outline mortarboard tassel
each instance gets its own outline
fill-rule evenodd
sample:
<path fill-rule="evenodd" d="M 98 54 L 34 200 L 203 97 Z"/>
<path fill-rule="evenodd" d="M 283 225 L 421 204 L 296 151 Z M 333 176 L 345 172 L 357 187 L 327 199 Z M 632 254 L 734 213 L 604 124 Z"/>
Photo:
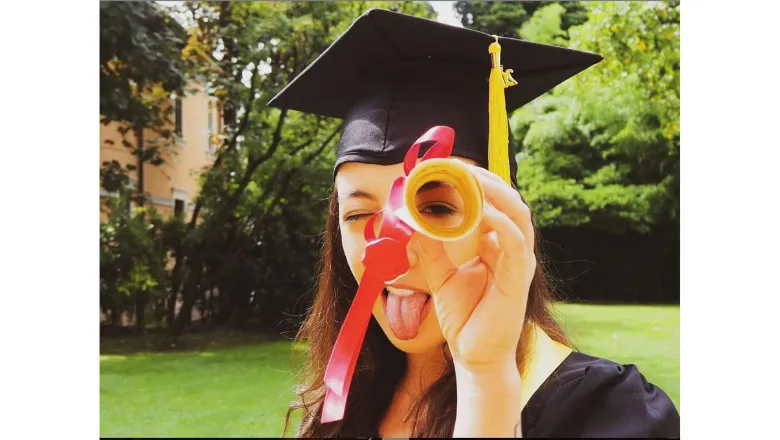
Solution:
<path fill-rule="evenodd" d="M 509 132 L 506 107 L 505 88 L 518 84 L 511 76 L 512 70 L 508 69 L 504 72 L 500 60 L 501 47 L 498 41 L 498 37 L 494 36 L 496 41 L 490 44 L 489 51 L 491 58 L 491 68 L 489 80 L 489 125 L 488 148 L 488 160 L 489 170 L 497 175 L 510 185 L 511 179 L 509 161 Z"/>
<path fill-rule="evenodd" d="M 511 175 L 509 161 L 509 135 L 508 118 L 506 107 L 505 89 L 518 83 L 511 77 L 512 69 L 504 71 L 500 61 L 501 46 L 498 42 L 498 37 L 494 36 L 497 40 L 489 45 L 489 51 L 491 58 L 491 70 L 489 80 L 489 124 L 488 147 L 488 162 L 489 170 L 504 180 L 507 184 L 511 184 Z M 522 402 L 522 408 L 526 405 L 534 393 L 541 385 L 567 357 L 571 353 L 572 349 L 552 339 L 539 327 L 532 325 L 529 330 L 533 331 L 531 354 L 526 370 L 521 374 L 523 383 Z"/>

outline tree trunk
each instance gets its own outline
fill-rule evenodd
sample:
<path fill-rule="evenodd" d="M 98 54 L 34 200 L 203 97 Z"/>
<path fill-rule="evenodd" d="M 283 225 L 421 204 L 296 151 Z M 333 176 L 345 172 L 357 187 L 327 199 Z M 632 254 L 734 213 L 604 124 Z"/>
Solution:
<path fill-rule="evenodd" d="M 215 312 L 215 308 L 214 287 L 205 292 L 204 309 L 203 322 L 209 326 L 213 324 L 214 320 Z"/>
<path fill-rule="evenodd" d="M 173 290 L 170 295 L 167 301 L 166 320 L 166 324 L 168 328 L 172 328 L 174 321 L 175 317 L 175 313 L 176 301 L 178 297 L 178 290 Z"/>
<path fill-rule="evenodd" d="M 121 315 L 120 306 L 117 304 L 118 305 L 114 305 L 111 309 L 111 326 L 115 328 L 117 328 L 121 327 Z"/>
<path fill-rule="evenodd" d="M 240 282 L 234 284 L 232 291 L 230 293 L 230 318 L 228 319 L 227 326 L 241 330 L 245 329 L 250 313 L 251 305 L 249 301 L 252 287 Z"/>
<path fill-rule="evenodd" d="M 188 294 L 189 291 L 194 290 L 190 283 L 186 283 L 184 290 L 183 301 L 178 314 L 175 319 L 171 331 L 175 336 L 179 336 L 182 334 L 189 323 L 191 318 L 191 312 L 194 305 L 194 294 Z"/>
<path fill-rule="evenodd" d="M 177 336 L 181 335 L 190 322 L 192 309 L 197 298 L 197 288 L 201 281 L 203 269 L 203 263 L 201 258 L 197 257 L 193 263 L 188 280 L 184 283 L 183 296 L 183 301 L 178 316 L 176 316 L 172 330 L 173 334 Z"/>
<path fill-rule="evenodd" d="M 144 321 L 145 310 L 147 295 L 146 293 L 136 293 L 135 309 L 135 313 L 136 329 L 139 334 L 143 334 L 145 326 Z"/>
<path fill-rule="evenodd" d="M 182 282 L 184 266 L 184 252 L 181 240 L 179 240 L 174 251 L 175 261 L 171 276 L 171 290 L 167 306 L 167 317 L 166 324 L 169 329 L 173 327 L 176 314 L 175 311 L 176 305 L 179 295 L 182 290 Z"/>
<path fill-rule="evenodd" d="M 138 183 L 137 181 L 138 196 L 137 205 L 143 207 L 145 201 L 144 172 L 144 162 L 143 158 L 144 154 L 144 142 L 143 127 L 136 127 L 135 132 L 137 140 L 137 150 L 138 158 L 137 171 Z"/>

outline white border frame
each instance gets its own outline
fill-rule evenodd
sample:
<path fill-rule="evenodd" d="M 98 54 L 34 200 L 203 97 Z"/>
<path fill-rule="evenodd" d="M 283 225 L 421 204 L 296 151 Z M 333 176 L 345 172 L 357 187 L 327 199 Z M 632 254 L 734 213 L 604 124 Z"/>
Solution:
<path fill-rule="evenodd" d="M 683 91 L 681 339 L 682 438 L 758 438 L 775 431 L 778 382 L 775 378 L 779 288 L 775 275 L 780 269 L 780 246 L 778 106 L 780 98 L 777 63 L 778 3 L 770 1 L 734 3 L 686 0 L 682 2 Z M 6 45 L 4 58 L 18 68 L 3 69 L 4 107 L 18 116 L 4 138 L 6 167 L 0 175 L 0 186 L 3 190 L 2 249 L 5 315 L 0 322 L 4 343 L 2 406 L 9 409 L 0 426 L 0 438 L 99 438 L 98 285 L 98 231 L 94 198 L 99 160 L 98 87 L 94 68 L 98 52 L 96 3 L 86 2 L 50 2 L 45 4 L 16 2 L 7 4 L 6 15 L 28 20 L 10 20 L 0 30 L 7 42 L 24 35 L 25 44 Z M 44 203 L 31 203 L 30 193 L 52 194 L 52 182 L 66 183 Z M 30 96 L 45 86 L 46 110 L 41 114 L 41 101 Z M 57 87 L 51 86 L 54 71 Z"/>

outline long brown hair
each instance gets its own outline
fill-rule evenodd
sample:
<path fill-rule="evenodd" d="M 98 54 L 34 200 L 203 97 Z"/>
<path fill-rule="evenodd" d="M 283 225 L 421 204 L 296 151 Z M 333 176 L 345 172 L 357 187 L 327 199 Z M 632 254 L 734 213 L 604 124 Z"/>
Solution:
<path fill-rule="evenodd" d="M 291 416 L 296 410 L 302 410 L 302 418 L 296 437 L 316 437 L 321 438 L 377 436 L 380 423 L 391 402 L 406 369 L 405 354 L 393 346 L 376 321 L 371 319 L 355 371 L 343 421 L 320 424 L 320 413 L 325 394 L 324 372 L 339 331 L 358 286 L 349 268 L 341 242 L 339 225 L 337 192 L 334 187 L 330 201 L 319 271 L 318 284 L 313 304 L 296 338 L 296 342 L 308 342 L 307 359 L 303 366 L 301 382 L 297 389 L 298 401 L 292 403 L 287 412 L 284 432 L 287 433 Z M 455 374 L 451 359 L 447 357 L 448 363 L 445 373 L 425 391 L 416 404 L 411 437 L 451 437 L 454 429 L 456 404 L 456 391 Z M 536 239 L 537 268 L 530 289 L 524 325 L 536 324 L 554 340 L 572 346 L 550 309 L 552 296 L 541 252 L 541 239 Z M 526 361 L 523 355 L 529 342 L 528 331 L 523 331 L 517 351 L 518 365 L 522 372 Z"/>

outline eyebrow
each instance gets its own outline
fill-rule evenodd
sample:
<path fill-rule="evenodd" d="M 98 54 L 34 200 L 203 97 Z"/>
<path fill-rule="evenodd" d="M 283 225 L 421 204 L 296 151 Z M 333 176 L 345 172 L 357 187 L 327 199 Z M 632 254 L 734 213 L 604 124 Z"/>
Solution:
<path fill-rule="evenodd" d="M 439 181 L 430 181 L 421 186 L 417 192 L 419 195 L 419 193 L 433 190 L 445 187 L 449 187 L 452 188 L 454 187 L 450 184 L 444 184 L 443 182 Z"/>
<path fill-rule="evenodd" d="M 372 201 L 378 201 L 378 198 L 372 194 L 362 190 L 357 189 L 347 193 L 349 194 L 339 196 L 339 200 L 343 200 L 353 198 L 359 198 L 366 199 Z"/>

